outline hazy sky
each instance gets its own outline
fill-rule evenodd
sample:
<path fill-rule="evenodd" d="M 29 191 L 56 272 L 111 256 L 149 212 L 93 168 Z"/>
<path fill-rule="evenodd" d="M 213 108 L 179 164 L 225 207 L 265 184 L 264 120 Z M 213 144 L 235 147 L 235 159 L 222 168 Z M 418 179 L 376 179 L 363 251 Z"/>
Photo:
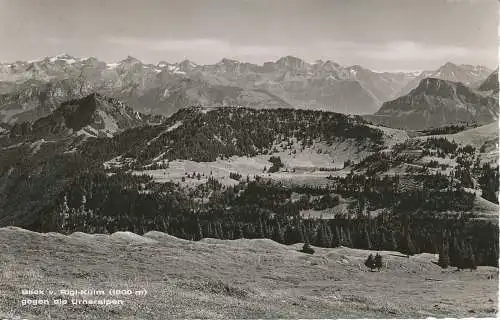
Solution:
<path fill-rule="evenodd" d="M 482 64 L 492 68 L 498 64 L 498 2 L 494 0 L 258 0 L 80 0 L 0 0 L 0 61 L 27 60 L 64 53 L 79 57 L 93 56 L 105 61 L 118 61 L 130 55 L 149 63 L 161 61 L 177 62 L 187 58 L 201 64 L 215 63 L 224 57 L 259 63 L 292 54 L 310 62 L 320 59 L 329 59 L 344 65 L 357 64 L 377 70 L 408 70 L 433 69 L 449 61 L 459 63 Z"/>

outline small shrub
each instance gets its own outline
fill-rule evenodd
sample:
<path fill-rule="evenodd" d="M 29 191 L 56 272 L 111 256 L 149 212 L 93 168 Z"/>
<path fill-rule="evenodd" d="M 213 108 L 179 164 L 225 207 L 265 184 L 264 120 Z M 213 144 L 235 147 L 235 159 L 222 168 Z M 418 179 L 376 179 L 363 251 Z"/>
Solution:
<path fill-rule="evenodd" d="M 365 261 L 365 266 L 369 268 L 370 268 L 371 271 L 376 268 L 375 262 L 374 258 L 372 254 L 371 253 Z"/>
<path fill-rule="evenodd" d="M 305 243 L 302 248 L 301 252 L 309 254 L 314 254 L 314 250 L 311 247 L 309 243 Z"/>
<path fill-rule="evenodd" d="M 353 164 L 351 160 L 345 160 L 344 163 L 344 168 L 348 167 Z"/>
<path fill-rule="evenodd" d="M 438 264 L 441 268 L 445 269 L 448 268 L 448 267 L 450 263 L 450 259 L 448 254 L 445 250 L 441 250 L 441 251 L 439 254 Z"/>
<path fill-rule="evenodd" d="M 276 156 L 271 156 L 268 161 L 272 163 L 272 165 L 267 172 L 270 173 L 278 172 L 284 165 L 282 162 L 280 157 Z"/>

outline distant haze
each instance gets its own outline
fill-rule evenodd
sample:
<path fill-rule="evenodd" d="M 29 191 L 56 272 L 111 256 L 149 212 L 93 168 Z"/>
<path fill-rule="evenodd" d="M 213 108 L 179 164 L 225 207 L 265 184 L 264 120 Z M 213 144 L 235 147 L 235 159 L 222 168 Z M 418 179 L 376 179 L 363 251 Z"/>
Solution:
<path fill-rule="evenodd" d="M 498 64 L 498 2 L 494 0 L 248 0 L 145 0 L 141 1 L 121 0 L 0 0 L 0 62 L 33 59 L 65 53 L 79 57 L 93 56 L 106 61 L 118 61 L 130 55 L 149 63 L 161 61 L 176 62 L 186 59 L 203 64 L 215 63 L 225 57 L 259 64 L 292 54 L 309 62 L 329 59 L 344 65 L 356 64 L 380 71 L 435 69 L 446 62 L 478 64 L 493 68 Z"/>

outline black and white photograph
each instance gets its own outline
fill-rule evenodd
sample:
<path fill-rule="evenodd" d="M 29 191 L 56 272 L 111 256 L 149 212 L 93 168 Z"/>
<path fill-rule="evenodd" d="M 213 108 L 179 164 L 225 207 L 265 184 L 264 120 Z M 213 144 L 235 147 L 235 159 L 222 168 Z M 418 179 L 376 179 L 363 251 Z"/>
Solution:
<path fill-rule="evenodd" d="M 0 320 L 213 319 L 497 319 L 499 304 L 499 25 L 500 1 L 487 0 L 0 0 Z"/>

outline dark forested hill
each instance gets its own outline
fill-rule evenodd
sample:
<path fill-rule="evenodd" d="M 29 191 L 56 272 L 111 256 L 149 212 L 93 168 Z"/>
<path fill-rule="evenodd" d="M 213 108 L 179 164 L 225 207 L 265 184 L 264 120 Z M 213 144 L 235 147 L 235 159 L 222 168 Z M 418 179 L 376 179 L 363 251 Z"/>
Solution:
<path fill-rule="evenodd" d="M 275 143 L 285 141 L 295 141 L 305 144 L 309 141 L 318 140 L 330 144 L 341 139 L 352 139 L 361 143 L 366 142 L 374 146 L 382 143 L 382 134 L 379 130 L 368 127 L 360 117 L 352 117 L 340 114 L 328 112 L 281 109 L 273 110 L 257 110 L 246 108 L 208 108 L 194 107 L 182 110 L 173 116 L 161 126 L 164 130 L 158 135 L 146 143 L 145 149 L 137 150 L 131 150 L 129 154 L 138 159 L 145 160 L 156 158 L 160 160 L 165 159 L 173 160 L 178 159 L 184 159 L 196 161 L 213 161 L 220 157 L 243 156 L 253 156 L 259 154 L 266 154 L 271 151 Z"/>
<path fill-rule="evenodd" d="M 140 115 L 127 113 L 131 110 L 114 104 L 115 100 L 107 100 L 96 94 L 81 100 L 65 103 L 50 115 L 37 121 L 23 130 L 24 126 L 15 126 L 8 135 L 3 135 L 0 140 L 3 151 L 0 155 L 0 187 L 3 191 L 0 200 L 0 221 L 7 216 L 16 216 L 26 220 L 26 215 L 36 215 L 37 209 L 28 205 L 32 200 L 40 211 L 44 197 L 49 201 L 51 196 L 46 184 L 57 191 L 73 179 L 75 174 L 85 170 L 103 170 L 105 162 L 117 157 L 125 158 L 123 170 L 174 160 L 210 161 L 233 156 L 252 156 L 272 153 L 277 144 L 291 141 L 306 145 L 318 140 L 327 144 L 349 140 L 369 150 L 380 148 L 383 142 L 381 131 L 367 126 L 361 118 L 328 112 L 281 109 L 271 110 L 258 110 L 247 108 L 211 108 L 193 107 L 181 110 L 160 124 L 147 125 L 139 120 Z M 81 135 L 69 133 L 88 129 L 89 133 L 102 132 L 110 133 L 110 126 L 114 134 L 87 134 L 83 140 Z M 96 106 L 96 101 L 103 102 Z M 121 131 L 128 126 L 129 130 Z"/>

